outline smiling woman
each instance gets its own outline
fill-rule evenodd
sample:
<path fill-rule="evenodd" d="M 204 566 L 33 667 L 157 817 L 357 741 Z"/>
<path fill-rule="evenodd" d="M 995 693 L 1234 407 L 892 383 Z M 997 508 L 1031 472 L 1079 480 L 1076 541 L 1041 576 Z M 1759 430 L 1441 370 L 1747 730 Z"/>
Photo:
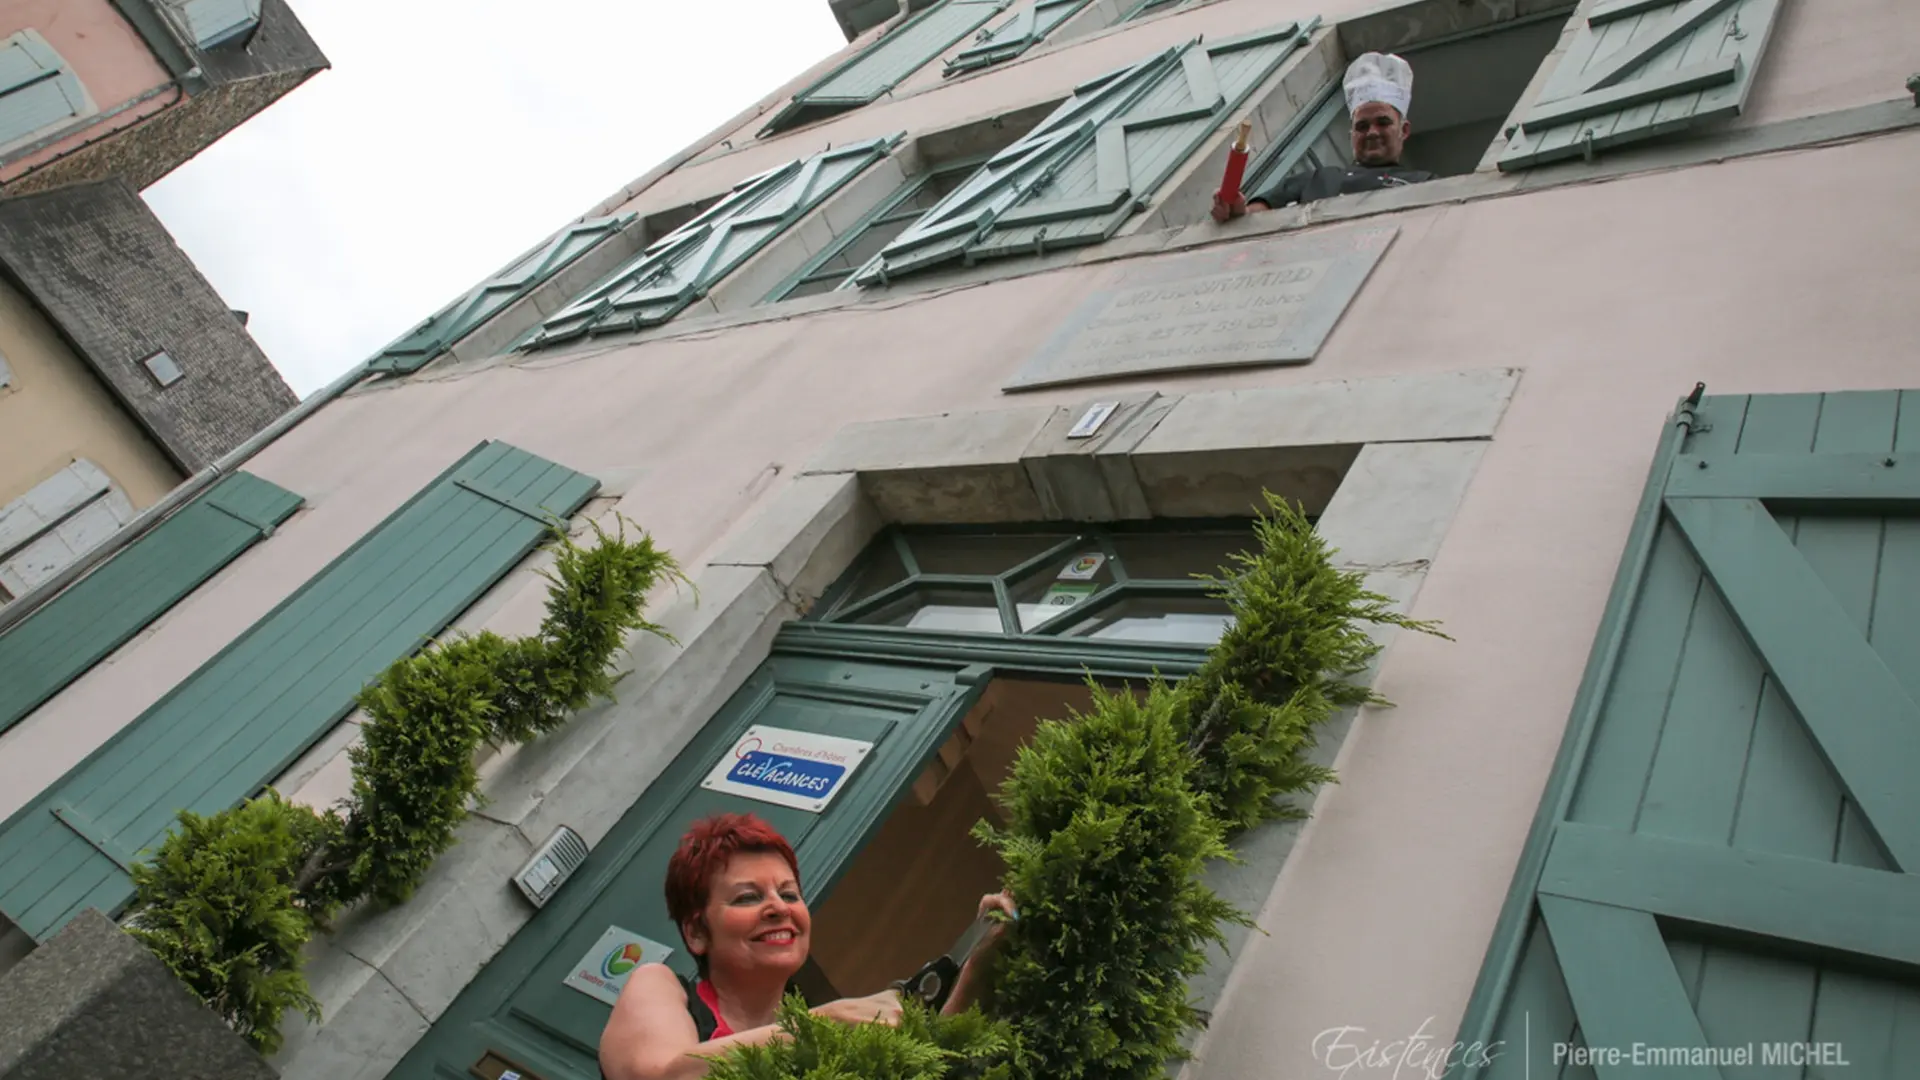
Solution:
<path fill-rule="evenodd" d="M 736 1047 L 760 1044 L 786 1037 L 776 1022 L 779 1005 L 809 956 L 812 918 L 801 892 L 796 855 L 786 838 L 753 814 L 718 814 L 693 823 L 668 863 L 665 885 L 667 907 L 699 972 L 696 980 L 683 980 L 662 963 L 638 967 L 622 991 L 600 1041 L 600 1067 L 606 1080 L 688 1080 L 706 1076 L 709 1061 Z M 902 1009 L 896 990 L 888 990 L 871 996 L 839 999 L 813 1008 L 815 1015 L 845 1023 L 898 1024 Z M 972 997 L 977 969 L 970 956 L 942 1012 L 964 1011 Z M 995 894 L 981 900 L 981 913 L 995 907 L 1011 914 L 1011 899 Z M 991 932 L 974 954 L 983 957 L 999 936 Z"/>

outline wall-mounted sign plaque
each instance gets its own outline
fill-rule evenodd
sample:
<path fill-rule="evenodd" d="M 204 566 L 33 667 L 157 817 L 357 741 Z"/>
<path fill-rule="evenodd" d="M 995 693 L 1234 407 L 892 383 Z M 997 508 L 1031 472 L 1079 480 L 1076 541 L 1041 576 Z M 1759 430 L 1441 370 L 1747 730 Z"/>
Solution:
<path fill-rule="evenodd" d="M 1398 226 L 1349 229 L 1325 234 L 1288 235 L 1185 256 L 1128 261 L 1112 271 L 1002 389 L 1018 390 L 1168 371 L 1308 362 L 1313 358 L 1396 235 Z"/>

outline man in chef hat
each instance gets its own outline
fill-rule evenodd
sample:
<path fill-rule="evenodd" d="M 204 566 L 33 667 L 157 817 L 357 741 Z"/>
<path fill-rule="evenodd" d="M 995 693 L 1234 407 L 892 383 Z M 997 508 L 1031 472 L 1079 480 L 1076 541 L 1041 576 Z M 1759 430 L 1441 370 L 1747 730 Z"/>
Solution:
<path fill-rule="evenodd" d="M 1405 60 L 1395 55 L 1366 52 L 1348 67 L 1344 81 L 1345 97 L 1352 123 L 1351 136 L 1354 165 L 1333 165 L 1283 178 L 1245 201 L 1245 206 L 1230 206 L 1216 195 L 1213 216 L 1221 222 L 1250 210 L 1257 211 L 1341 195 L 1407 185 L 1433 179 L 1432 173 L 1400 167 L 1400 158 L 1411 129 L 1407 117 L 1414 74 Z"/>

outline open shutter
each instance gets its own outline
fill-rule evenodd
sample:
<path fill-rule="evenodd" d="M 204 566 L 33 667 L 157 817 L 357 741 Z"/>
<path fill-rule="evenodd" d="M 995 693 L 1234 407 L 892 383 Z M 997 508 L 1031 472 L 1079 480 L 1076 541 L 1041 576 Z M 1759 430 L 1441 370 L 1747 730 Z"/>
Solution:
<path fill-rule="evenodd" d="M 179 602 L 244 551 L 267 536 L 302 504 L 301 498 L 249 473 L 239 472 L 229 476 L 0 636 L 0 733 L 14 725 Z"/>
<path fill-rule="evenodd" d="M 1761 1075 L 1737 1068 L 1744 1047 L 1757 1068 L 1784 1043 L 1834 1043 L 1848 1064 L 1816 1061 L 1806 1075 L 1888 1080 L 1911 1075 L 1920 1039 L 1920 791 L 1920 604 L 1920 391 L 1710 397 L 1681 410 L 1656 463 L 1561 751 L 1461 1033 L 1462 1043 L 1500 1044 L 1452 1075 L 1492 1078 Z M 1565 1044 L 1624 1057 L 1578 1069 L 1554 1051 Z M 1636 1044 L 1665 1056 L 1633 1058 Z"/>
<path fill-rule="evenodd" d="M 180 809 L 209 814 L 232 806 L 258 792 L 353 710 L 358 692 L 395 661 L 413 653 L 440 633 L 548 536 L 549 516 L 570 516 L 598 488 L 595 480 L 505 444 L 491 441 L 473 451 L 0 827 L 0 912 L 38 940 L 45 940 L 85 907 L 115 913 L 132 897 L 128 866 L 163 839 Z"/>
<path fill-rule="evenodd" d="M 899 139 L 899 135 L 834 149 L 785 165 L 745 181 L 713 207 L 660 240 L 572 304 L 547 320 L 529 347 L 568 340 L 584 334 L 628 331 L 663 323 L 704 296 L 720 280 L 876 160 L 884 156 Z"/>
<path fill-rule="evenodd" d="M 947 62 L 943 74 L 948 77 L 979 69 L 1017 57 L 1039 42 L 1068 19 L 1088 6 L 1093 0 L 1035 0 L 1008 19 L 979 34 L 975 43 L 964 49 Z"/>
<path fill-rule="evenodd" d="M 1672 132 L 1741 112 L 1769 38 L 1781 0 L 1606 0 L 1588 13 L 1537 101 L 1524 112 L 1497 164 L 1504 171 L 1574 157 Z"/>
<path fill-rule="evenodd" d="M 92 111 L 85 90 L 55 50 L 36 31 L 24 30 L 0 42 L 0 146 L 22 141 L 49 128 Z"/>
<path fill-rule="evenodd" d="M 635 219 L 634 213 L 582 221 L 557 234 L 383 350 L 366 365 L 369 371 L 405 374 L 419 370 L 486 321 L 533 290 Z"/>
<path fill-rule="evenodd" d="M 180 14 L 180 20 L 199 49 L 212 49 L 249 33 L 259 25 L 263 0 L 175 0 L 173 5 Z"/>
<path fill-rule="evenodd" d="M 979 171 L 895 238 L 853 279 L 866 287 L 931 266 L 1099 242 L 1113 235 L 1207 139 L 1217 133 L 1243 101 L 1302 45 L 1317 24 L 1316 20 L 1214 44 L 1192 41 L 1082 85 L 1040 125 L 988 161 Z"/>
<path fill-rule="evenodd" d="M 763 137 L 866 105 L 880 97 L 1005 9 L 1012 0 L 944 0 L 915 15 L 799 93 L 768 122 L 758 135 Z"/>

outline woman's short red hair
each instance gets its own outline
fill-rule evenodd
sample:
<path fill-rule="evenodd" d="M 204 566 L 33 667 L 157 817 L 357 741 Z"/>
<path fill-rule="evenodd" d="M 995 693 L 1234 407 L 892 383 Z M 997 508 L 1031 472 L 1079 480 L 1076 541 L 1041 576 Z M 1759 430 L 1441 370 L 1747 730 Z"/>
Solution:
<path fill-rule="evenodd" d="M 669 861 L 665 877 L 665 897 L 668 913 L 677 928 L 699 917 L 707 904 L 712 881 L 735 854 L 769 852 L 779 854 L 793 871 L 797 883 L 799 876 L 798 862 L 790 843 L 773 827 L 755 814 L 720 813 L 693 822 Z"/>

